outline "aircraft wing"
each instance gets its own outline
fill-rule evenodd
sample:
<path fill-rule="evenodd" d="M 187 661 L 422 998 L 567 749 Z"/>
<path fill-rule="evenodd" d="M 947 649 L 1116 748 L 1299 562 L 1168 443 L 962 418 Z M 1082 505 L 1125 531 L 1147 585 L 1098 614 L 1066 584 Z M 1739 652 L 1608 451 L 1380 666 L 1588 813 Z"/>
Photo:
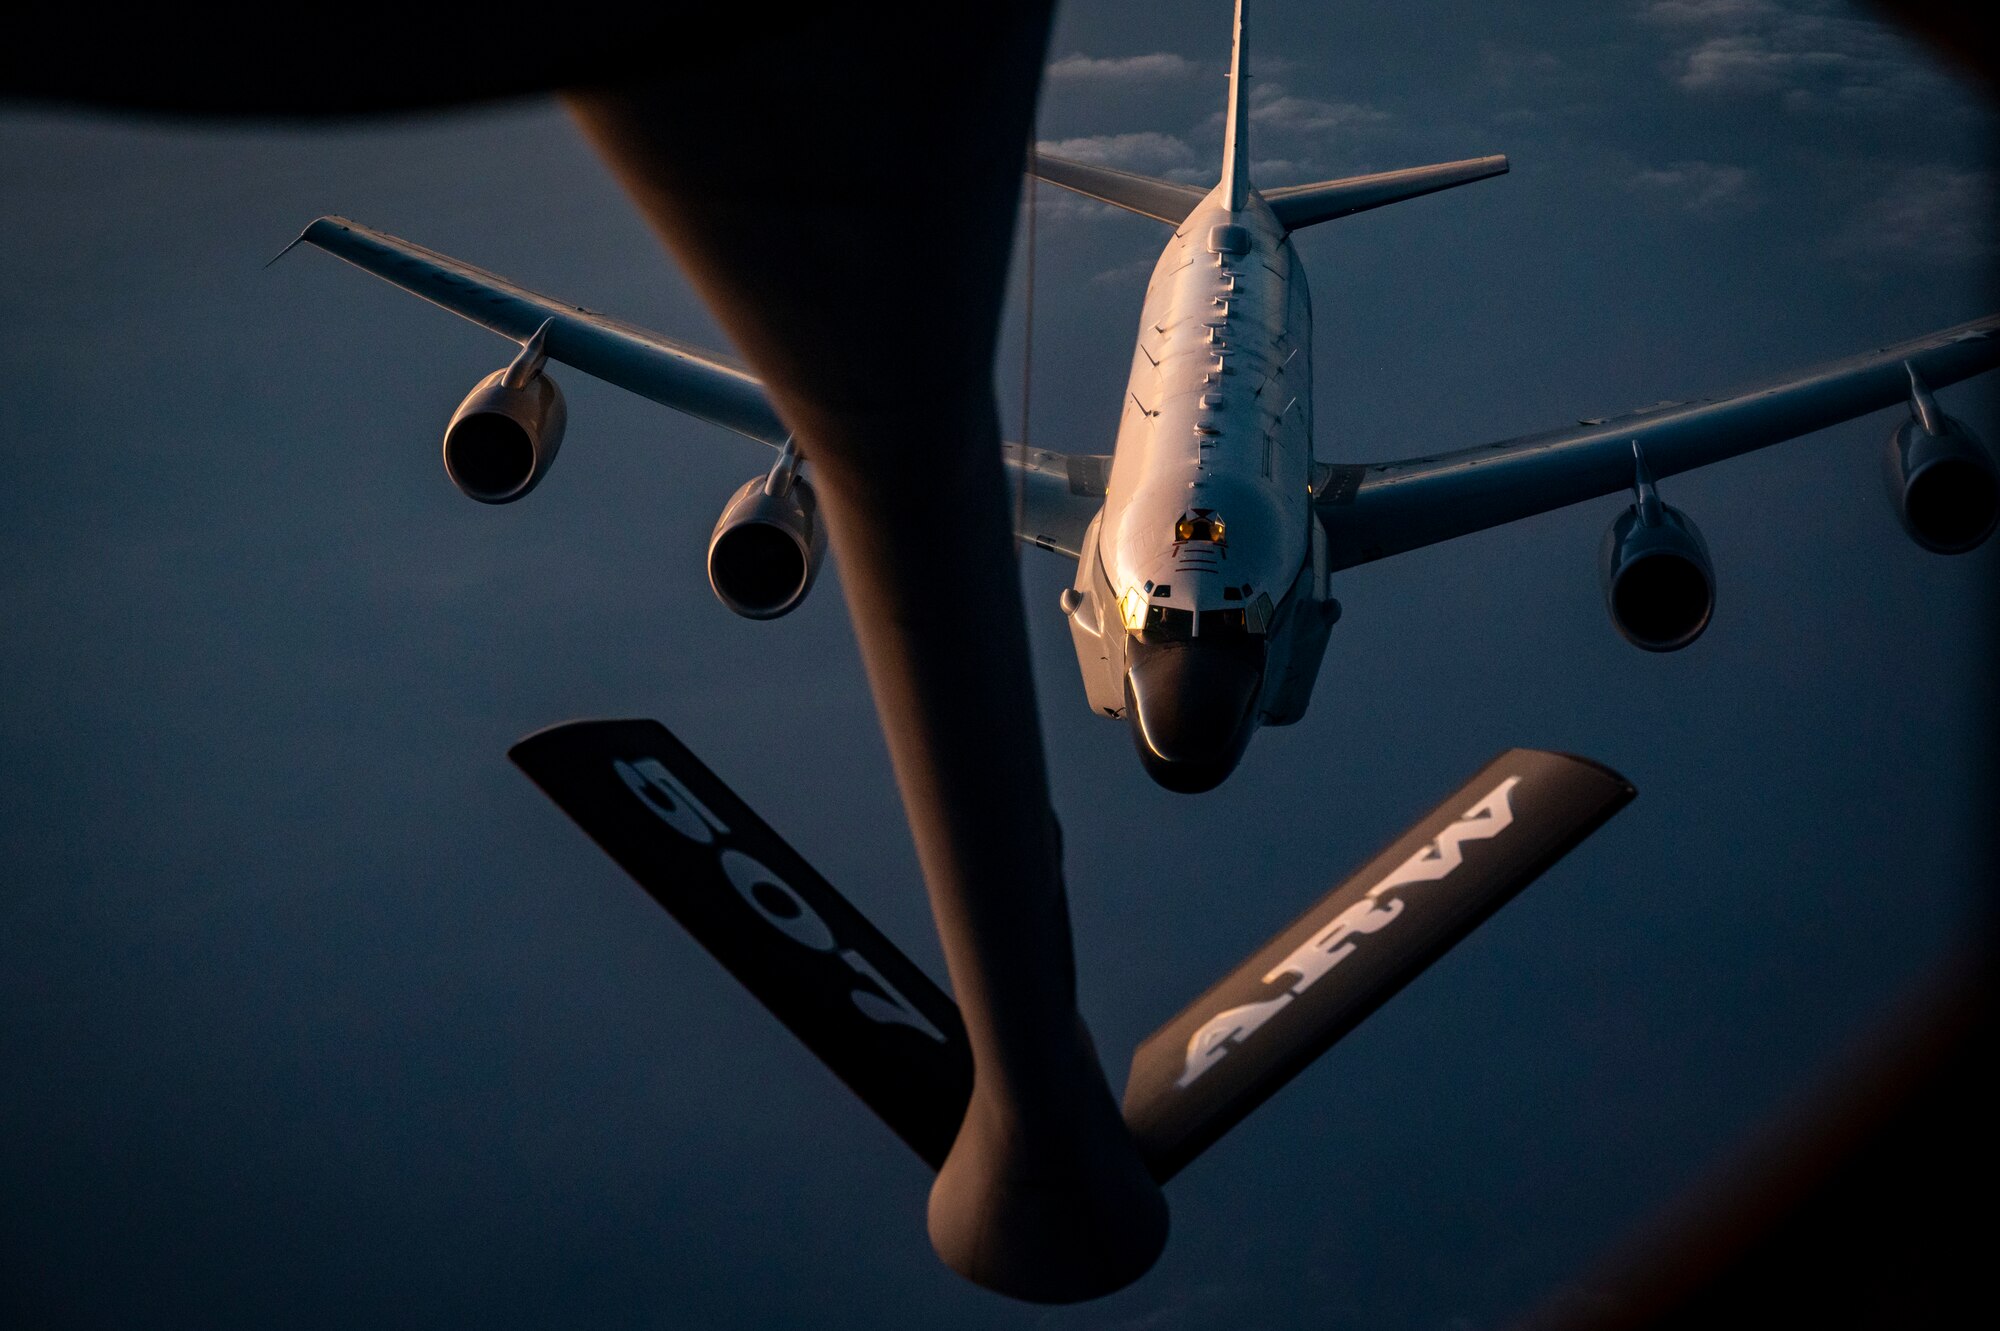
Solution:
<path fill-rule="evenodd" d="M 757 378 L 729 358 L 594 311 L 537 293 L 495 274 L 345 218 L 330 216 L 315 220 L 294 243 L 311 244 L 428 301 L 517 342 L 525 342 L 545 321 L 550 323 L 547 344 L 549 358 L 651 400 L 775 448 L 791 437 Z M 1088 523 L 1103 501 L 1110 457 L 1065 454 L 1004 444 L 1003 458 L 1017 502 L 1017 536 L 1043 549 L 1077 558 Z"/>
<path fill-rule="evenodd" d="M 1935 389 L 2000 365 L 2000 315 L 1987 317 L 1714 398 L 1660 404 L 1619 417 L 1584 420 L 1572 427 L 1430 456 L 1376 464 L 1326 467 L 1316 481 L 1316 504 L 1327 529 L 1331 568 L 1350 567 L 1630 488 L 1635 442 L 1655 478 L 1694 469 L 1824 428 L 1908 400 L 1911 390 L 1906 364 Z"/>
<path fill-rule="evenodd" d="M 1010 498 L 1015 503 L 1017 537 L 1046 550 L 1079 559 L 1085 531 L 1104 501 L 1112 459 L 1109 455 L 1064 454 L 1007 443 L 1001 445 Z"/>
<path fill-rule="evenodd" d="M 782 446 L 790 434 L 772 407 L 761 383 L 751 373 L 723 357 L 605 315 L 533 292 L 502 277 L 344 218 L 329 216 L 314 221 L 299 238 L 420 297 L 517 342 L 524 342 L 546 321 L 552 321 L 547 341 L 550 358 L 644 397 L 776 448 Z"/>

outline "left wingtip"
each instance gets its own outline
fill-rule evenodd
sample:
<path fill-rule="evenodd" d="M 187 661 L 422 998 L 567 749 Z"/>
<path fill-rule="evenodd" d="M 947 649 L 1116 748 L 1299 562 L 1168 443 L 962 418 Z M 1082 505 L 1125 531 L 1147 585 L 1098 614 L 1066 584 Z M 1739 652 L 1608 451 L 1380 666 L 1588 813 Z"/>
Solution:
<path fill-rule="evenodd" d="M 307 231 L 303 231 L 274 255 L 263 265 L 263 269 L 267 270 L 307 239 Z"/>
<path fill-rule="evenodd" d="M 267 270 L 298 246 L 311 240 L 315 232 L 325 226 L 343 227 L 350 225 L 346 219 L 333 215 L 326 215 L 316 219 L 305 228 L 289 243 L 262 266 Z"/>

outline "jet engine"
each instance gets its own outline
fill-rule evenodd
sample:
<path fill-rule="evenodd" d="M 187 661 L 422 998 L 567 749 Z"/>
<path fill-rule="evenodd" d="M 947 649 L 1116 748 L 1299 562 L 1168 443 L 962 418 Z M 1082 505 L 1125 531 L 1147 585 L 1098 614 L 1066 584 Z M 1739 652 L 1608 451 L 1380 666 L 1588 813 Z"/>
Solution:
<path fill-rule="evenodd" d="M 715 595 L 731 611 L 746 618 L 765 620 L 780 617 L 797 607 L 805 598 L 823 561 L 826 538 L 815 495 L 808 480 L 794 474 L 790 451 L 768 475 L 750 479 L 733 494 L 714 528 L 707 556 L 708 576 Z"/>
<path fill-rule="evenodd" d="M 1912 416 L 1890 436 L 1884 458 L 1884 474 L 1892 504 L 1907 534 L 1926 550 L 1947 554 L 1963 553 L 1981 545 L 1994 530 L 2000 511 L 2000 477 L 1990 450 L 1966 425 L 1942 412 L 1913 372 Z"/>
<path fill-rule="evenodd" d="M 1660 501 L 1642 460 L 1638 458 L 1637 499 L 1607 530 L 1599 558 L 1601 577 L 1609 615 L 1620 634 L 1633 645 L 1652 652 L 1677 651 L 1693 643 L 1708 626 L 1715 603 L 1715 578 L 1709 552 L 1697 526 L 1684 513 Z"/>
<path fill-rule="evenodd" d="M 446 429 L 442 455 L 448 476 L 464 495 L 487 504 L 509 503 L 523 497 L 538 484 L 557 454 L 566 427 L 567 407 L 559 387 L 544 372 L 547 323 L 525 345 L 512 364 L 483 378 L 461 403 Z"/>

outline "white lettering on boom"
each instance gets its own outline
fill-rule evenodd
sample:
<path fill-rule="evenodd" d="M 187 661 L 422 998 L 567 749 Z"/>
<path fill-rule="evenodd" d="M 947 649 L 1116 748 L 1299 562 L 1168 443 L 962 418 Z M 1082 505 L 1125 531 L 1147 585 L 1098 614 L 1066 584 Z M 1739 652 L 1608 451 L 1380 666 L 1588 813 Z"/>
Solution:
<path fill-rule="evenodd" d="M 1461 866 L 1464 842 L 1493 838 L 1513 822 L 1510 794 L 1521 778 L 1509 776 L 1438 835 L 1369 888 L 1361 899 L 1346 907 L 1262 978 L 1269 985 L 1287 976 L 1297 977 L 1277 996 L 1228 1009 L 1207 1020 L 1188 1041 L 1184 1071 L 1176 1086 L 1187 1088 L 1295 998 L 1357 950 L 1356 937 L 1377 932 L 1399 917 L 1405 904 L 1399 896 L 1382 900 L 1385 894 L 1409 884 L 1442 880 Z"/>
<path fill-rule="evenodd" d="M 737 849 L 718 845 L 718 837 L 731 835 L 729 827 L 709 809 L 658 759 L 643 758 L 633 761 L 615 760 L 613 769 L 635 796 L 675 833 L 692 843 L 717 849 L 719 867 L 746 904 L 785 938 L 811 951 L 832 953 L 875 988 L 852 988 L 850 998 L 860 1013 L 875 1023 L 907 1026 L 942 1044 L 948 1037 L 857 950 L 841 946 L 830 927 L 793 887 L 755 857 Z"/>

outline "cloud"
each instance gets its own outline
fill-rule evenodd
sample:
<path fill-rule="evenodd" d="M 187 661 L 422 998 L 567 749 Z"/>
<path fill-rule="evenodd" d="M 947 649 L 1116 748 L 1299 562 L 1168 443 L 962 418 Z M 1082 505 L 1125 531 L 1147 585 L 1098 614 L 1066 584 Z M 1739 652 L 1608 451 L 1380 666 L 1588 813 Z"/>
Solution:
<path fill-rule="evenodd" d="M 2000 183 L 1992 172 L 1929 165 L 1903 169 L 1857 211 L 1848 225 L 1832 239 L 1830 250 L 1839 257 L 1888 259 L 1919 263 L 1953 263 L 1974 261 L 2000 254 L 2000 235 L 1995 222 L 1996 189 Z"/>
<path fill-rule="evenodd" d="M 1076 161 L 1198 184 L 1205 172 L 1211 177 L 1204 183 L 1213 184 L 1214 165 L 1201 158 L 1184 139 L 1172 135 L 1150 132 L 1099 135 L 1037 142 L 1037 151 Z M 1045 182 L 1036 191 L 1037 216 L 1047 223 L 1096 220 L 1116 215 L 1118 210 Z"/>
<path fill-rule="evenodd" d="M 1758 34 L 1710 37 L 1682 53 L 1677 81 L 1684 90 L 1747 93 L 1799 90 L 1799 85 L 1811 80 L 1846 82 L 1857 73 L 1855 58 L 1843 52 L 1820 50 L 1785 50 L 1776 48 L 1770 38 Z"/>
<path fill-rule="evenodd" d="M 1328 174 L 1317 150 L 1326 146 L 1330 137 L 1346 140 L 1377 131 L 1394 120 L 1389 112 L 1361 103 L 1325 101 L 1293 93 L 1281 83 L 1267 77 L 1250 86 L 1254 176 L 1261 185 L 1310 179 Z M 1181 136 L 1155 131 L 1098 135 L 1040 142 L 1039 151 L 1078 161 L 1132 171 L 1207 189 L 1219 175 L 1224 113 L 1218 108 Z M 1101 211 L 1059 210 L 1050 216 L 1101 215 Z M 1059 64 L 1087 62 L 1087 57 L 1066 57 Z"/>
<path fill-rule="evenodd" d="M 1351 130 L 1379 125 L 1392 119 L 1388 112 L 1357 103 L 1333 103 L 1291 94 L 1277 83 L 1265 83 L 1251 88 L 1251 120 L 1256 127 L 1288 133 L 1324 133 L 1336 130 Z"/>
<path fill-rule="evenodd" d="M 1823 0 L 1655 0 L 1640 11 L 1645 22 L 1668 33 L 1675 46 L 1666 66 L 1676 85 L 1692 94 L 1715 96 L 1777 96 L 1788 111 L 1801 112 L 1879 105 L 1886 100 L 1912 99 L 1940 88 L 1940 78 L 1926 58 L 1907 39 L 1882 23 L 1850 14 Z"/>
<path fill-rule="evenodd" d="M 1080 137 L 1037 143 L 1038 151 L 1077 161 L 1155 175 L 1196 165 L 1196 155 L 1186 140 L 1173 135 L 1152 131 Z"/>
<path fill-rule="evenodd" d="M 1687 211 L 1701 213 L 1745 210 L 1756 205 L 1750 170 L 1740 166 L 1696 160 L 1676 162 L 1664 168 L 1641 170 L 1629 179 L 1628 187 L 1636 192 L 1655 194 L 1672 199 Z"/>
<path fill-rule="evenodd" d="M 1362 136 L 1377 134 L 1394 119 L 1389 112 L 1361 103 L 1331 102 L 1294 94 L 1278 81 L 1267 80 L 1252 84 L 1250 92 L 1251 145 L 1253 152 L 1269 154 L 1253 162 L 1253 174 L 1260 184 L 1274 183 L 1282 177 L 1311 178 L 1328 174 L 1320 151 L 1336 143 L 1345 143 Z M 1194 131 L 1198 136 L 1219 146 L 1225 117 L 1219 109 Z M 1212 181 L 1217 167 L 1208 166 L 1207 179 Z"/>
<path fill-rule="evenodd" d="M 1098 222 L 1108 219 L 1134 217 L 1133 213 L 1045 181 L 1035 183 L 1033 210 L 1037 222 L 1043 224 L 1063 224 L 1077 222 Z"/>
<path fill-rule="evenodd" d="M 1093 57 L 1077 53 L 1064 56 L 1047 66 L 1046 77 L 1050 82 L 1067 83 L 1133 84 L 1165 81 L 1188 77 L 1196 73 L 1196 65 L 1179 55 L 1167 51 L 1119 57 Z"/>
<path fill-rule="evenodd" d="M 1773 0 L 1655 0 L 1644 7 L 1646 16 L 1656 22 L 1686 24 L 1713 24 L 1742 23 L 1765 18 L 1780 8 Z"/>
<path fill-rule="evenodd" d="M 1278 186 L 1297 179 L 1314 169 L 1307 163 L 1287 158 L 1255 158 L 1251 165 L 1251 175 L 1254 182 L 1261 188 L 1268 186 Z"/>

